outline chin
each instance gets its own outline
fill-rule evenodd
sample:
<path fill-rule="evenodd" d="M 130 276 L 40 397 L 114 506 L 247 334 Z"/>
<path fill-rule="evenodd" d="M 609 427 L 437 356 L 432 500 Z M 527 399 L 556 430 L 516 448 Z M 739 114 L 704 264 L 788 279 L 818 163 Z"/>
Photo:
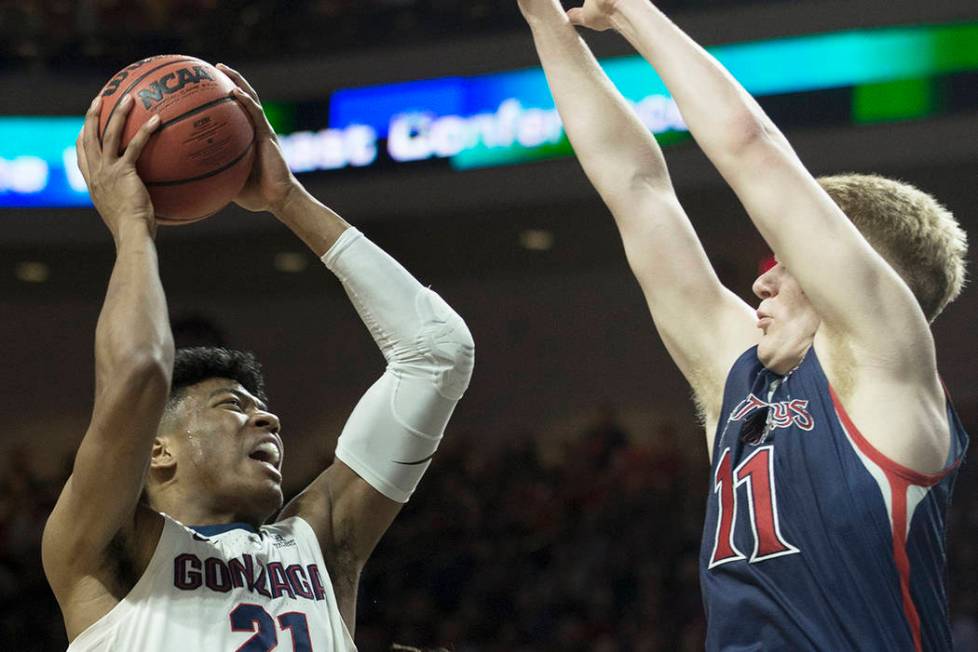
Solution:
<path fill-rule="evenodd" d="M 784 364 L 784 357 L 778 349 L 777 344 L 765 335 L 758 344 L 757 355 L 759 360 L 765 368 L 776 373 L 782 373 L 778 368 Z"/>
<path fill-rule="evenodd" d="M 249 499 L 246 503 L 249 507 L 248 511 L 254 515 L 262 522 L 277 512 L 282 506 L 284 501 L 283 497 L 283 493 L 279 485 L 271 486 L 267 485 L 259 488 L 251 488 Z"/>
<path fill-rule="evenodd" d="M 268 506 L 272 511 L 276 511 L 282 507 L 284 500 L 284 495 L 280 485 L 276 485 L 275 487 L 267 491 L 267 493 L 263 492 L 262 501 L 261 500 L 263 506 Z"/>

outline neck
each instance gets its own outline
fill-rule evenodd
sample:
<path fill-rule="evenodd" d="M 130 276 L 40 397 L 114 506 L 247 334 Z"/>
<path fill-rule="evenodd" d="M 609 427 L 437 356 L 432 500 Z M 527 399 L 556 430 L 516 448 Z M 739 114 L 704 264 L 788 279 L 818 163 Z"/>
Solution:
<path fill-rule="evenodd" d="M 156 492 L 151 499 L 151 505 L 153 509 L 165 513 L 185 525 L 213 525 L 233 523 L 246 523 L 256 528 L 260 527 L 263 523 L 264 519 L 244 514 L 239 510 L 196 502 L 173 487 Z"/>
<path fill-rule="evenodd" d="M 784 347 L 768 359 L 761 361 L 765 368 L 779 375 L 786 375 L 800 365 L 806 354 L 813 344 L 814 336 L 811 336 L 790 345 Z"/>

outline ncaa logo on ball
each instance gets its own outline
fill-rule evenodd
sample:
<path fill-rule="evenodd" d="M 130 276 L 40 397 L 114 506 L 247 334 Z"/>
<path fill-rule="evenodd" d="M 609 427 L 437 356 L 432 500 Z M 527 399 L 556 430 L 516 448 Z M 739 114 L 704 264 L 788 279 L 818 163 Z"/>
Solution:
<path fill-rule="evenodd" d="M 139 90 L 137 94 L 142 103 L 144 109 L 149 109 L 155 104 L 163 100 L 164 96 L 172 94 L 182 89 L 189 84 L 196 84 L 204 80 L 213 81 L 213 77 L 207 72 L 203 66 L 196 65 L 192 67 L 182 68 L 175 72 L 168 73 L 153 82 L 146 88 Z"/>

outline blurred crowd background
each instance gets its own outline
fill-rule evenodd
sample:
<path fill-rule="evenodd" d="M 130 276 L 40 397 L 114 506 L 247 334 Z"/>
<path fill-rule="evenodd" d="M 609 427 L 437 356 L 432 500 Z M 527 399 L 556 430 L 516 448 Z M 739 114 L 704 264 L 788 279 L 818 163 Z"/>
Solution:
<path fill-rule="evenodd" d="M 291 56 L 333 52 L 353 48 L 387 46 L 519 27 L 521 19 L 514 0 L 213 0 L 1 0 L 0 5 L 0 55 L 16 65 L 74 66 L 106 61 L 127 63 L 149 51 L 192 52 L 201 57 L 261 57 L 286 51 Z M 668 9 L 780 2 L 788 0 L 665 0 L 658 5 Z"/>
<path fill-rule="evenodd" d="M 697 559 L 709 482 L 705 450 L 685 385 L 659 343 L 606 211 L 572 160 L 461 174 L 446 170 L 376 172 L 375 184 L 336 181 L 327 174 L 304 176 L 315 192 L 441 293 L 468 320 L 477 341 L 477 373 L 430 472 L 369 561 L 360 593 L 357 640 L 362 652 L 389 650 L 392 644 L 466 652 L 683 652 L 702 649 L 704 632 Z M 514 0 L 0 0 L 0 100 L 12 98 L 43 113 L 78 114 L 111 72 L 134 60 L 160 52 L 183 52 L 213 60 L 269 62 L 251 81 L 294 99 L 342 82 L 316 76 L 325 61 L 340 75 L 347 56 L 364 56 L 350 77 L 363 73 L 373 83 L 405 79 L 408 65 L 450 65 L 455 54 L 413 60 L 404 48 L 478 36 L 488 49 L 498 31 L 506 50 L 468 53 L 467 69 L 537 65 Z M 109 239 L 91 211 L 0 211 L 0 410 L 6 421 L 0 440 L 0 650 L 49 652 L 66 648 L 63 624 L 39 563 L 42 526 L 68 473 L 91 406 L 92 334 L 113 257 Z M 283 417 L 287 433 L 286 490 L 294 494 L 331 460 L 333 442 L 353 403 L 382 369 L 382 360 L 333 279 L 273 220 L 231 211 L 184 230 L 160 229 L 160 261 L 179 343 L 219 343 L 254 350 L 265 365 L 273 408 Z M 970 137 L 953 123 L 934 122 L 934 144 L 913 125 L 788 134 L 817 173 L 849 168 L 897 175 L 933 192 L 958 214 L 976 249 L 978 219 L 973 210 L 978 157 L 947 154 Z M 738 207 L 693 148 L 667 152 L 678 190 L 724 283 L 748 300 L 758 258 L 767 253 Z M 826 29 L 879 19 L 901 7 L 906 17 L 956 3 L 795 0 L 661 0 L 663 9 L 690 12 L 700 36 L 720 41 L 773 37 L 810 26 L 761 20 L 711 22 L 711 12 L 778 10 L 797 5 Z M 961 470 L 949 525 L 951 607 L 957 652 L 978 652 L 978 472 L 970 459 Z M 973 287 L 935 325 L 942 370 L 968 430 L 978 437 L 978 381 L 971 356 L 978 290 Z M 48 274 L 40 283 L 16 278 L 8 267 L 24 261 L 43 261 Z M 519 246 L 529 232 L 554 240 L 545 250 Z M 959 0 L 957 16 L 978 13 L 972 0 Z M 46 83 L 59 92 L 36 93 Z"/>

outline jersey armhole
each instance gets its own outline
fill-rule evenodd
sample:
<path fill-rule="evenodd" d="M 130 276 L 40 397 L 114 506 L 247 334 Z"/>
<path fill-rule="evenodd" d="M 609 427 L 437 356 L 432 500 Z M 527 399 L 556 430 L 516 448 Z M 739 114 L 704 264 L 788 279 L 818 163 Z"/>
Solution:
<path fill-rule="evenodd" d="M 833 387 L 829 384 L 829 390 L 833 405 L 843 429 L 858 450 L 889 475 L 895 476 L 913 485 L 924 487 L 930 487 L 939 483 L 959 466 L 963 453 L 955 439 L 954 421 L 949 413 L 949 426 L 951 439 L 948 459 L 943 470 L 933 474 L 921 473 L 898 463 L 888 457 L 871 444 L 863 435 L 851 419 Z"/>
<path fill-rule="evenodd" d="M 317 534 L 310 523 L 304 519 L 300 514 L 294 514 L 287 518 L 277 522 L 276 524 L 281 524 L 291 520 L 296 523 L 292 525 L 293 529 L 299 529 L 303 530 L 305 536 L 311 539 L 315 543 L 325 563 L 325 554 L 323 550 Z M 296 528 L 296 524 L 301 524 Z"/>
<path fill-rule="evenodd" d="M 720 402 L 720 407 L 713 433 L 709 433 L 711 448 L 710 465 L 712 470 L 717 450 L 717 445 L 720 441 L 726 422 L 725 418 L 726 414 L 727 397 L 732 383 L 732 375 L 738 364 L 750 355 L 756 355 L 757 344 L 755 344 L 744 351 L 741 355 L 736 358 L 727 371 L 723 384 Z"/>
<path fill-rule="evenodd" d="M 332 578 L 328 573 L 328 569 L 326 565 L 325 554 L 314 529 L 302 516 L 297 514 L 277 522 L 276 524 L 281 524 L 287 521 L 294 519 L 295 523 L 300 525 L 294 526 L 294 529 L 305 529 L 307 534 L 315 544 L 319 552 L 320 560 L 323 565 L 323 569 L 327 574 L 328 589 L 331 600 L 336 603 L 335 591 L 332 582 Z M 339 621 L 342 627 L 344 636 L 347 643 L 355 650 L 355 642 L 348 626 L 340 613 L 339 616 Z"/>
<path fill-rule="evenodd" d="M 174 546 L 174 531 L 183 528 L 180 524 L 162 512 L 163 524 L 155 549 L 145 569 L 131 590 L 107 612 L 77 635 L 70 643 L 66 652 L 101 649 L 102 641 L 99 636 L 110 635 L 113 627 L 126 617 L 131 602 L 146 593 L 146 585 L 151 583 L 163 560 Z"/>

